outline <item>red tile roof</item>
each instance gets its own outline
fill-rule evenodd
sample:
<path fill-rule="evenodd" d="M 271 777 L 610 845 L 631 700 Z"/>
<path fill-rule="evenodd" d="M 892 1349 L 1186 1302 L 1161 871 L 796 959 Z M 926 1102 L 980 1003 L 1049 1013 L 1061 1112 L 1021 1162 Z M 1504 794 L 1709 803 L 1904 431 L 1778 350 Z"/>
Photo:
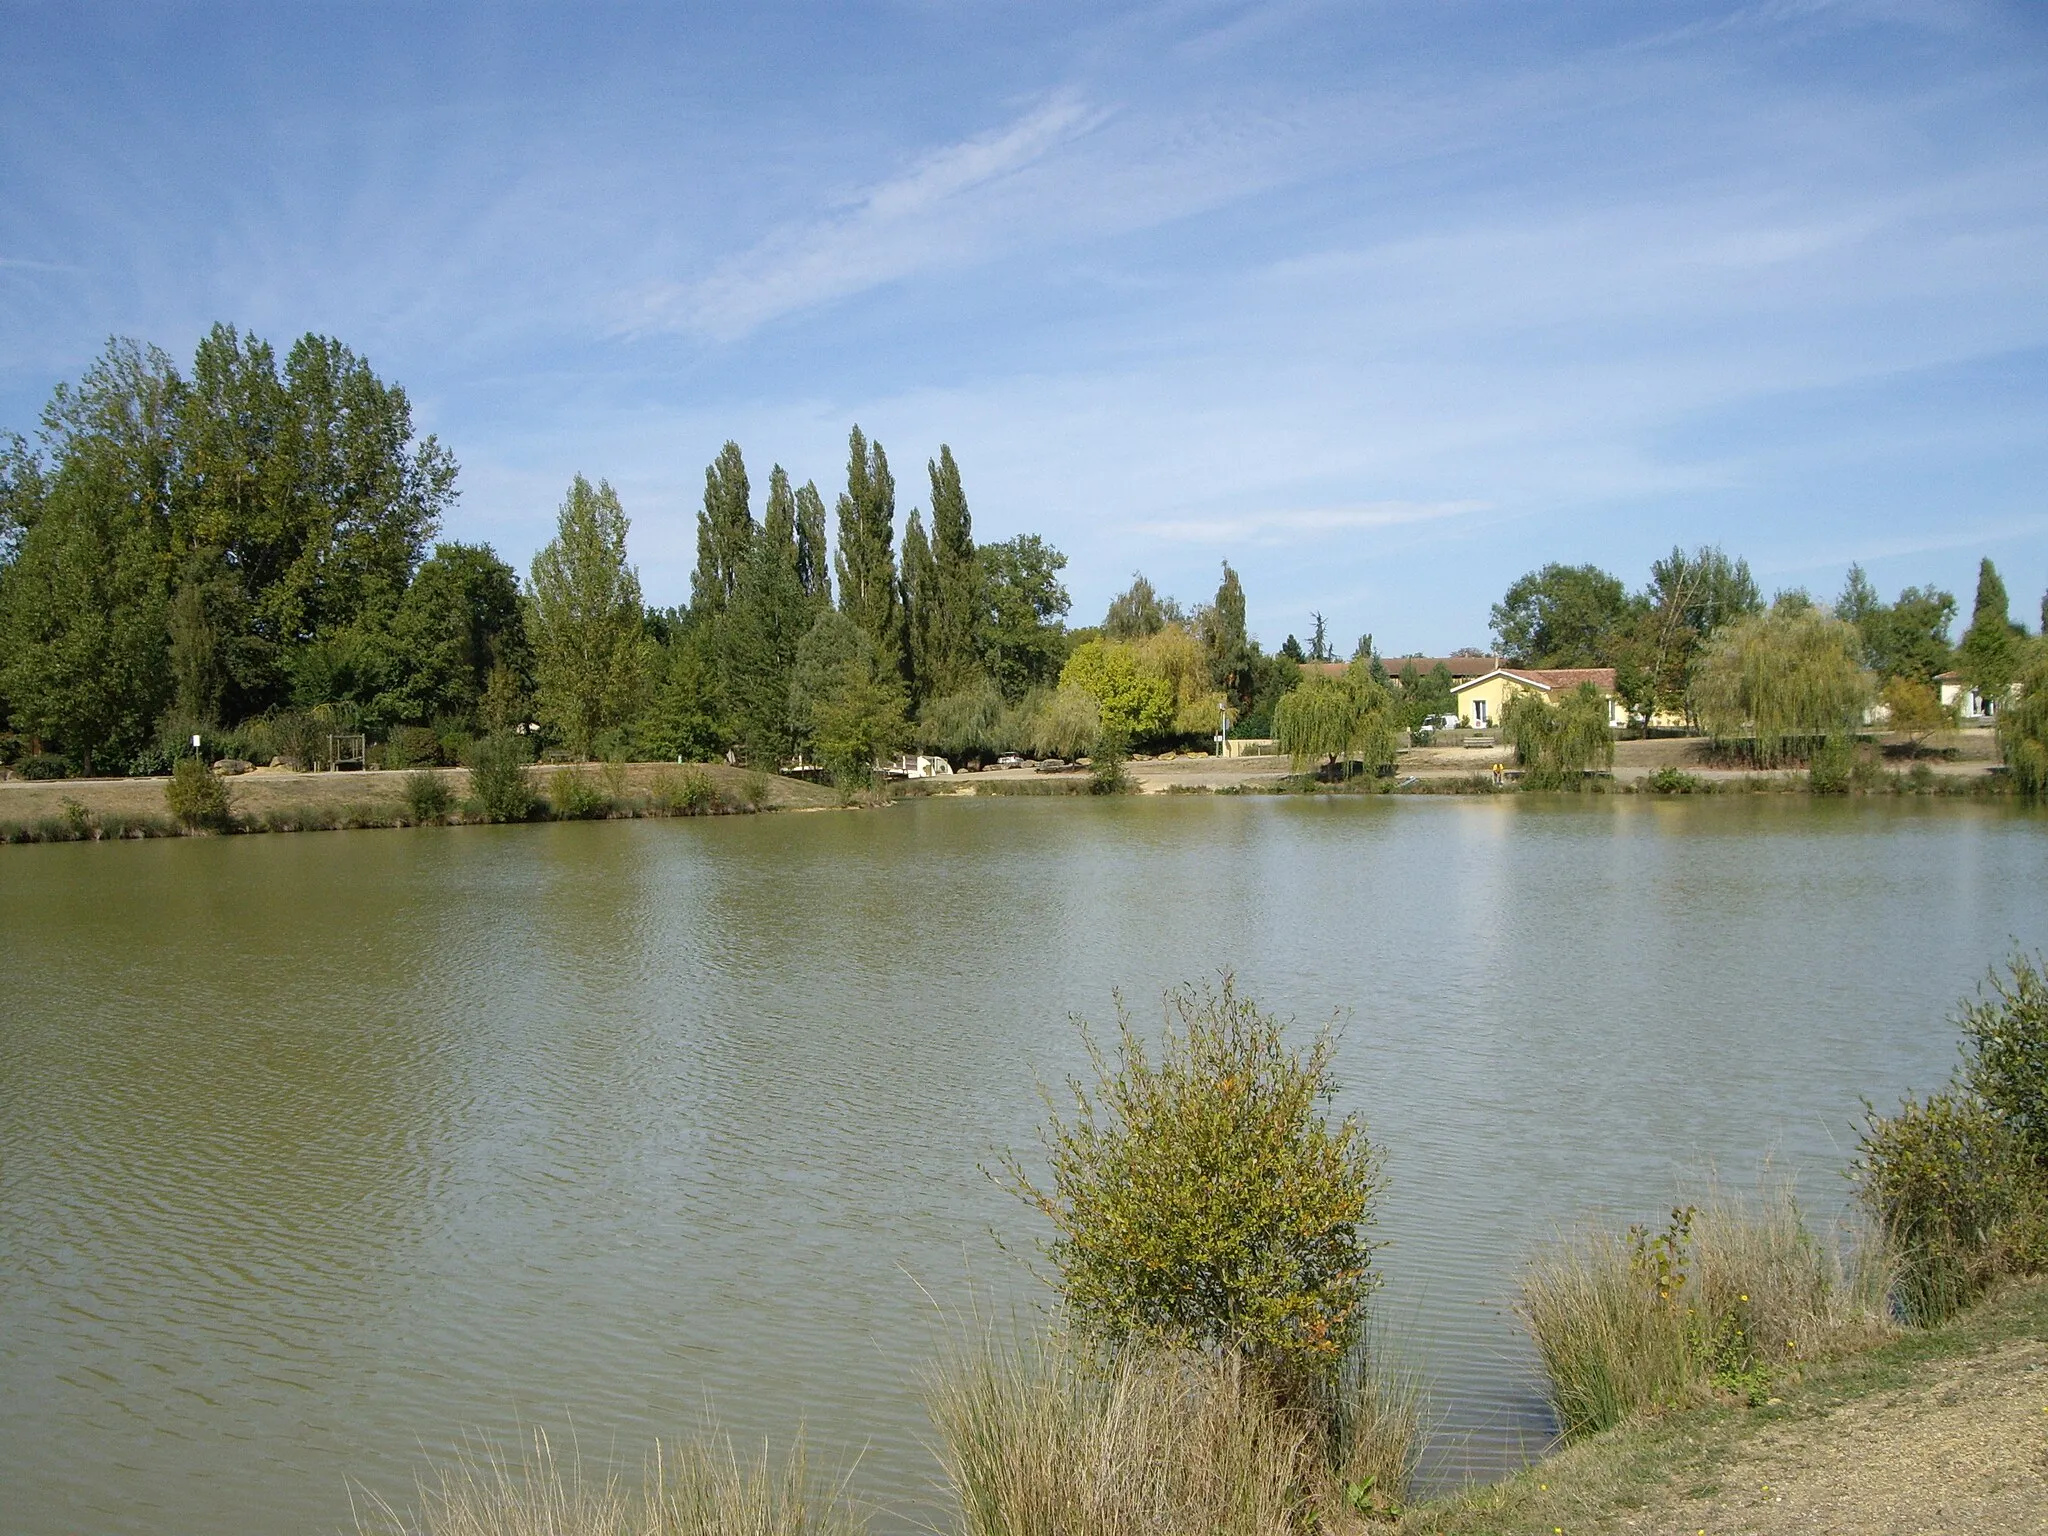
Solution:
<path fill-rule="evenodd" d="M 1615 687 L 1616 670 L 1612 668 L 1536 669 L 1505 667 L 1496 669 L 1508 677 L 1531 683 L 1546 690 L 1570 689 L 1589 681 L 1605 693 L 1612 693 Z"/>

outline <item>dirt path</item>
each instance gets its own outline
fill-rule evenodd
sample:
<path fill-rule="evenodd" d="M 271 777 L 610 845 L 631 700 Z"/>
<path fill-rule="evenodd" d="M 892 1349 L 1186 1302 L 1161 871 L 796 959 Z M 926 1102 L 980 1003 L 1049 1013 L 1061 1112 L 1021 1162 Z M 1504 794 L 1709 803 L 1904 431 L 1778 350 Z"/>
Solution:
<path fill-rule="evenodd" d="M 1808 1420 L 1773 1425 L 1757 1432 L 1743 1453 L 1719 1472 L 1720 1491 L 1639 1521 L 1623 1520 L 1621 1530 L 1691 1536 L 1700 1531 L 1763 1535 L 1853 1532 L 1863 1536 L 1959 1536 L 1963 1533 L 2048 1532 L 2048 1342 L 2015 1342 L 1980 1358 L 1948 1363 L 1905 1388 L 1833 1407 Z"/>

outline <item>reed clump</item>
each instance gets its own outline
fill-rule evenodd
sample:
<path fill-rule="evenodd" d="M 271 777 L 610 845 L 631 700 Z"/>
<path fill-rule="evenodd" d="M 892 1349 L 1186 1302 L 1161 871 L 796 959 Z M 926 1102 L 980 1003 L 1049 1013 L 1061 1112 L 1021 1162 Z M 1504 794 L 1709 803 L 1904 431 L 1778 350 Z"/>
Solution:
<path fill-rule="evenodd" d="M 1789 1188 L 1778 1187 L 1741 1202 L 1716 1192 L 1705 1205 L 1675 1208 L 1663 1228 L 1583 1229 L 1541 1251 L 1525 1273 L 1516 1307 L 1537 1348 L 1562 1436 L 1571 1441 L 1613 1426 L 1642 1411 L 1680 1406 L 1718 1394 L 1757 1403 L 1805 1363 L 1865 1347 L 1892 1329 L 1885 1304 L 1890 1273 L 1872 1244 L 1841 1245 L 1814 1233 Z"/>
<path fill-rule="evenodd" d="M 861 1536 L 868 1518 L 850 1499 L 843 1484 L 820 1481 L 810 1470 L 801 1436 L 779 1461 L 765 1447 L 757 1460 L 743 1460 L 730 1440 L 714 1431 L 674 1446 L 656 1445 L 637 1488 L 629 1485 L 614 1468 L 588 1472 L 578 1452 L 559 1457 L 545 1432 L 537 1429 L 515 1460 L 488 1446 L 469 1446 L 438 1468 L 432 1482 L 422 1482 L 415 1508 L 402 1513 L 375 1496 L 367 1498 L 355 1521 L 360 1536 Z"/>

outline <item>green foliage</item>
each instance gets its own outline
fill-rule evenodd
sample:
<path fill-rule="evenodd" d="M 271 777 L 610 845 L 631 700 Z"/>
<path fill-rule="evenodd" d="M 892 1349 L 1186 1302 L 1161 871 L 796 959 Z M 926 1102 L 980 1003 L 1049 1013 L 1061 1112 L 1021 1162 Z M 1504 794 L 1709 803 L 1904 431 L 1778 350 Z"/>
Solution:
<path fill-rule="evenodd" d="M 2048 1178 L 2048 970 L 2039 959 L 2015 953 L 2002 974 L 1995 970 L 1986 981 L 1990 993 L 1962 1005 L 1956 1020 L 1965 1037 L 1962 1083 L 2015 1133 L 2044 1176 Z"/>
<path fill-rule="evenodd" d="M 599 734 L 630 721 L 643 701 L 644 665 L 640 584 L 625 555 L 628 522 L 614 490 L 602 480 L 595 489 L 579 474 L 560 509 L 557 536 L 534 559 L 531 576 L 531 636 L 535 654 L 536 699 L 541 722 L 578 757 L 589 757 Z"/>
<path fill-rule="evenodd" d="M 871 782 L 875 762 L 899 749 L 911 734 L 905 717 L 906 697 L 896 673 L 885 669 L 870 636 L 847 614 L 823 612 L 799 647 L 791 690 L 791 712 L 800 734 L 843 788 L 859 788 Z"/>
<path fill-rule="evenodd" d="M 2020 696 L 1997 714 L 1997 732 L 2001 753 L 2014 782 L 2022 794 L 2035 797 L 2048 795 L 2048 638 L 2036 643 L 2036 650 L 2020 676 Z"/>
<path fill-rule="evenodd" d="M 1227 561 L 1222 565 L 1223 575 L 1214 602 L 1198 614 L 1198 628 L 1208 660 L 1211 683 L 1221 691 L 1239 713 L 1250 700 L 1254 652 L 1246 628 L 1246 600 L 1240 578 Z"/>
<path fill-rule="evenodd" d="M 1506 703 L 1500 724 L 1504 736 L 1514 747 L 1525 787 L 1543 789 L 1576 789 L 1582 787 L 1587 772 L 1612 769 L 1614 750 L 1607 700 L 1590 681 L 1553 701 L 1534 690 L 1516 692 Z"/>
<path fill-rule="evenodd" d="M 799 645 L 815 620 L 817 608 L 802 586 L 796 525 L 796 503 L 786 473 L 779 464 L 772 470 L 765 522 L 748 547 L 724 620 L 713 626 L 726 719 L 749 761 L 778 767 L 795 749 L 789 698 Z"/>
<path fill-rule="evenodd" d="M 1848 736 L 1838 734 L 1823 738 L 1814 747 L 1809 756 L 1808 786 L 1811 792 L 1818 795 L 1837 795 L 1850 793 L 1857 760 L 1854 743 Z"/>
<path fill-rule="evenodd" d="M 1093 753 L 1102 736 L 1101 712 L 1094 697 L 1079 687 L 1065 686 L 1039 695 L 1038 706 L 1030 715 L 1028 725 L 1028 748 L 1036 756 L 1069 760 Z"/>
<path fill-rule="evenodd" d="M 968 689 L 928 701 L 919 712 L 918 738 L 954 762 L 988 758 L 1016 743 L 1007 739 L 1006 725 L 1010 717 L 1000 692 L 993 683 L 983 678 Z"/>
<path fill-rule="evenodd" d="M 1089 1037 L 1095 1084 L 1072 1081 L 1073 1117 L 1054 1115 L 1042 1136 L 1051 1167 L 1051 1189 L 1036 1185 L 1013 1158 L 1007 1163 L 1012 1188 L 1052 1222 L 1050 1249 L 1068 1313 L 1083 1335 L 1114 1355 L 1165 1345 L 1243 1355 L 1282 1382 L 1330 1381 L 1360 1334 L 1366 1301 L 1378 1282 L 1370 1267 L 1375 1202 L 1384 1188 L 1379 1156 L 1355 1114 L 1332 1124 L 1323 1111 L 1333 1094 L 1334 1032 L 1322 1030 L 1305 1051 L 1288 1046 L 1281 1023 L 1241 994 L 1227 975 L 1220 988 L 1184 988 L 1168 994 L 1166 1030 L 1156 1065 L 1120 1003 L 1114 1063 Z"/>
<path fill-rule="evenodd" d="M 224 830 L 233 824 L 228 786 L 200 758 L 188 756 L 179 759 L 165 788 L 166 808 L 181 825 L 194 830 Z"/>
<path fill-rule="evenodd" d="M 2038 1268 L 2048 1257 L 2048 1203 L 2041 1175 L 2017 1132 L 1973 1094 L 1945 1090 L 1920 1101 L 1906 1099 L 1892 1116 L 1868 1111 L 1855 1167 L 1860 1198 L 1878 1222 L 1899 1265 L 1896 1301 L 1908 1321 L 1925 1326 L 1941 1322 L 1972 1300 L 1999 1274 Z"/>
<path fill-rule="evenodd" d="M 477 727 L 494 669 L 504 668 L 519 682 L 530 675 L 532 665 L 516 571 L 487 547 L 443 542 L 419 568 L 398 606 L 390 627 L 395 682 L 378 700 L 379 712 L 392 719 L 421 723 L 437 719 Z"/>
<path fill-rule="evenodd" d="M 435 731 L 426 727 L 400 726 L 392 729 L 386 743 L 385 767 L 396 770 L 437 766 L 441 758 L 441 739 Z"/>
<path fill-rule="evenodd" d="M 666 770 L 656 775 L 653 784 L 653 801 L 657 809 L 668 815 L 707 815 L 717 809 L 719 799 L 718 792 L 710 777 L 700 769 Z"/>
<path fill-rule="evenodd" d="M 894 481 L 880 443 L 870 445 L 856 424 L 850 433 L 847 490 L 840 495 L 837 508 L 838 538 L 835 557 L 840 609 L 869 639 L 881 668 L 900 675 L 904 659 L 900 591 L 893 549 L 895 506 Z"/>
<path fill-rule="evenodd" d="M 452 791 L 443 776 L 430 768 L 422 767 L 407 772 L 401 787 L 408 820 L 419 826 L 433 825 L 446 817 L 453 805 Z"/>
<path fill-rule="evenodd" d="M 1851 566 L 1843 594 L 1834 607 L 1836 616 L 1855 626 L 1862 642 L 1862 660 L 1880 678 L 1930 686 L 1935 677 L 1951 665 L 1952 655 L 1948 631 L 1958 606 L 1954 595 L 1929 586 L 1904 588 L 1894 604 L 1884 604 L 1859 566 Z"/>
<path fill-rule="evenodd" d="M 1087 642 L 1073 651 L 1060 675 L 1060 690 L 1077 689 L 1096 701 L 1102 729 L 1132 742 L 1150 741 L 1167 733 L 1173 725 L 1176 699 L 1172 684 L 1140 667 L 1130 645 L 1100 640 Z"/>
<path fill-rule="evenodd" d="M 600 819 L 609 815 L 612 809 L 612 799 L 597 781 L 575 768 L 565 767 L 556 770 L 550 777 L 547 797 L 549 812 L 558 820 Z"/>
<path fill-rule="evenodd" d="M 1958 724 L 1956 707 L 1942 705 L 1937 689 L 1930 683 L 1905 675 L 1891 675 L 1880 690 L 1879 701 L 1886 713 L 1886 724 L 1891 731 L 1905 736 L 1917 746 L 1938 731 L 1954 729 Z"/>
<path fill-rule="evenodd" d="M 692 582 L 692 613 L 701 621 L 715 621 L 734 600 L 758 530 L 752 518 L 748 478 L 739 444 L 728 440 L 705 473 L 706 487 L 698 524 L 698 559 Z"/>
<path fill-rule="evenodd" d="M 1669 765 L 1659 768 L 1644 778 L 1643 787 L 1648 792 L 1662 795 L 1706 793 L 1710 786 L 1697 776 Z"/>
<path fill-rule="evenodd" d="M 2010 621 L 2008 591 L 1989 558 L 1981 560 L 1971 623 L 1958 646 L 1956 658 L 1960 671 L 1985 699 L 1995 701 L 1994 708 L 2004 708 L 2006 695 L 2022 664 L 2023 648 L 2020 641 L 2025 632 Z"/>
<path fill-rule="evenodd" d="M 509 733 L 496 733 L 473 741 L 466 762 L 469 773 L 470 794 L 477 816 L 492 822 L 526 821 L 534 811 L 534 796 L 526 771 L 530 755 L 526 739 Z"/>
<path fill-rule="evenodd" d="M 1870 679 L 1858 660 L 1855 630 L 1811 605 L 1783 602 L 1723 627 L 1701 653 L 1692 685 L 1692 702 L 1707 733 L 1723 741 L 1750 737 L 1758 765 L 1769 767 L 1784 762 L 1798 743 L 1853 734 L 1870 699 Z"/>
<path fill-rule="evenodd" d="M 1178 605 L 1170 598 L 1162 599 L 1148 579 L 1141 573 L 1134 573 L 1131 586 L 1111 601 L 1101 627 L 1102 638 L 1113 641 L 1128 641 L 1142 639 L 1157 633 L 1169 624 L 1182 622 L 1184 617 Z"/>
<path fill-rule="evenodd" d="M 1328 759 L 1360 759 L 1369 771 L 1395 762 L 1400 733 L 1392 694 L 1372 678 L 1367 663 L 1354 662 L 1340 679 L 1318 674 L 1308 676 L 1278 700 L 1273 713 L 1273 730 L 1281 751 L 1289 755 L 1297 772 Z"/>
<path fill-rule="evenodd" d="M 1501 653 L 1535 668 L 1597 667 L 1611 663 L 1615 635 L 1626 622 L 1631 607 L 1623 582 L 1592 565 L 1568 567 L 1554 562 L 1517 580 L 1491 611 L 1491 627 Z"/>
<path fill-rule="evenodd" d="M 1069 649 L 1061 620 L 1070 608 L 1070 598 L 1058 578 L 1067 558 L 1036 535 L 1019 535 L 1001 543 L 977 546 L 978 591 L 983 605 L 978 638 L 981 664 L 1009 701 L 1016 702 L 1032 689 L 1051 685 L 1058 676 Z"/>
<path fill-rule="evenodd" d="M 655 756 L 700 762 L 720 755 L 729 741 L 717 718 L 717 690 L 709 651 L 710 633 L 708 625 L 691 625 L 673 637 L 657 661 L 658 673 L 649 708 L 638 723 L 641 742 Z"/>
<path fill-rule="evenodd" d="M 1098 795 L 1128 793 L 1134 786 L 1126 769 L 1129 753 L 1127 741 L 1115 735 L 1104 732 L 1094 748 L 1090 759 L 1091 792 Z"/>

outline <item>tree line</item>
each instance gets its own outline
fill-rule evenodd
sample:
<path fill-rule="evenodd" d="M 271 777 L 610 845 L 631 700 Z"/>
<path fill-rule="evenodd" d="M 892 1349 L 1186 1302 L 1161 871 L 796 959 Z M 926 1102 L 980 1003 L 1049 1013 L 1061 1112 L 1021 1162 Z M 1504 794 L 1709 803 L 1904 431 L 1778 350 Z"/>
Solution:
<path fill-rule="evenodd" d="M 374 737 L 390 766 L 461 759 L 483 740 L 575 757 L 733 757 L 770 768 L 810 760 L 856 780 L 884 756 L 916 745 L 967 761 L 1009 751 L 1068 758 L 1275 733 L 1310 756 L 1383 755 L 1402 732 L 1455 709 L 1448 670 L 1380 656 L 1364 634 L 1341 676 L 1323 618 L 1269 655 L 1247 631 L 1244 586 L 1227 561 L 1212 599 L 1186 609 L 1138 573 L 1096 626 L 1069 628 L 1064 555 L 1034 533 L 978 544 L 959 465 L 946 445 L 925 464 L 929 495 L 899 525 L 897 485 L 885 449 L 854 426 L 834 502 L 774 464 L 759 506 L 741 447 L 728 441 L 706 469 L 689 603 L 648 607 L 627 550 L 628 516 L 610 484 L 575 478 L 525 579 L 488 546 L 438 539 L 458 474 L 452 453 L 414 428 L 407 394 L 339 341 L 308 334 L 284 353 L 222 324 L 201 339 L 187 373 L 158 349 L 120 340 L 50 399 L 35 440 L 0 439 L 0 754 L 86 772 L 165 772 L 195 734 L 210 752 L 316 762 L 338 731 Z M 1955 597 L 1929 585 L 1884 602 L 1857 566 L 1832 611 L 1793 591 L 1765 604 L 1746 563 L 1709 546 L 1656 561 L 1640 591 L 1595 566 L 1550 564 L 1517 580 L 1490 613 L 1497 652 L 1524 667 L 1614 667 L 1618 694 L 1641 723 L 1679 714 L 1709 730 L 1789 740 L 1856 713 L 1878 689 L 1897 722 L 1933 719 L 1933 678 L 1952 667 L 1997 701 L 2037 665 L 2041 643 L 2009 618 L 2004 584 L 1985 560 L 1969 629 L 1951 645 Z"/>

